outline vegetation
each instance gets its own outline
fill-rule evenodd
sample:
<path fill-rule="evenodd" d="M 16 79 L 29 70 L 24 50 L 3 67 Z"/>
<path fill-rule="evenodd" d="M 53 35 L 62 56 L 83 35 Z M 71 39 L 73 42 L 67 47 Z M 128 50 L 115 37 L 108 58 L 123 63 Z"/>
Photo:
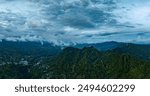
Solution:
<path fill-rule="evenodd" d="M 50 50 L 47 46 L 43 47 L 43 45 L 36 45 L 39 48 L 36 48 L 32 43 L 32 48 L 29 43 L 28 45 L 30 50 L 26 50 L 24 51 L 22 46 L 22 49 L 15 49 L 19 47 L 17 46 L 9 47 L 5 45 L 5 47 L 0 46 L 1 47 L 0 60 L 0 78 L 5 79 L 3 78 L 10 79 L 40 79 L 45 78 L 45 79 L 49 78 L 56 79 L 135 79 L 150 78 L 150 59 L 148 58 L 149 54 L 149 49 L 148 49 L 142 53 L 139 52 L 143 52 L 139 50 L 144 50 L 145 47 L 148 48 L 147 46 L 142 47 L 142 45 L 134 45 L 130 44 L 123 47 L 118 47 L 114 49 L 105 51 L 101 51 L 94 47 L 84 47 L 79 49 L 77 48 L 71 47 L 67 47 L 60 52 L 60 50 L 58 47 L 53 49 L 52 45 Z M 38 53 L 40 49 L 41 51 L 42 49 L 42 53 Z M 39 49 L 34 51 L 33 53 L 33 49 Z"/>
<path fill-rule="evenodd" d="M 88 47 L 80 50 L 78 49 L 72 48 L 68 48 L 64 49 L 62 53 L 56 58 L 55 57 L 54 61 L 49 64 L 48 74 L 51 74 L 42 78 L 74 78 L 85 79 L 83 78 L 90 79 L 95 79 L 93 78 L 101 79 L 105 79 L 109 78 L 116 79 L 120 78 L 121 79 L 126 79 L 131 78 L 129 79 L 136 78 L 150 78 L 149 76 L 150 72 L 150 62 L 145 60 L 139 59 L 135 57 L 133 57 L 128 54 L 123 53 L 121 54 L 116 53 L 111 51 L 112 52 L 100 52 L 96 49 L 93 47 Z"/>

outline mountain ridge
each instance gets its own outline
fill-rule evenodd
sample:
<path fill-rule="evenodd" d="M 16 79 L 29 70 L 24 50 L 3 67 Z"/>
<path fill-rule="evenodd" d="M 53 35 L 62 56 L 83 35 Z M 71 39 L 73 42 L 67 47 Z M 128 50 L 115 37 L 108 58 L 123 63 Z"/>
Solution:
<path fill-rule="evenodd" d="M 148 78 L 149 75 L 147 75 L 149 72 L 150 62 L 148 61 L 144 61 L 143 59 L 139 59 L 129 54 L 125 53 L 118 53 L 110 51 L 106 52 L 101 52 L 96 49 L 97 48 L 90 47 L 86 47 L 82 49 L 72 48 L 69 48 L 71 47 L 64 49 L 61 54 L 59 54 L 57 58 L 55 58 L 54 62 L 50 63 L 49 66 L 50 64 L 49 70 L 47 74 L 51 74 L 50 76 L 42 77 L 45 78 L 69 78 L 67 79 L 76 78 L 81 79 L 98 78 L 100 79 L 109 78 Z M 69 55 L 72 53 L 73 50 L 73 55 Z"/>
<path fill-rule="evenodd" d="M 24 78 L 35 79 L 40 79 L 44 78 L 44 79 L 48 78 L 53 79 L 127 79 L 150 78 L 150 59 L 147 57 L 150 55 L 149 50 L 150 50 L 149 45 L 140 45 L 128 43 L 119 43 L 120 45 L 113 49 L 109 50 L 102 51 L 97 48 L 94 48 L 96 47 L 91 45 L 89 46 L 85 46 L 82 48 L 77 48 L 73 46 L 61 48 L 59 46 L 45 45 L 44 46 L 39 43 L 30 42 L 13 44 L 11 42 L 7 43 L 7 44 L 3 42 L 4 45 L 0 44 L 0 78 L 13 79 L 13 78 L 20 79 L 18 78 L 26 79 Z M 115 43 L 116 44 L 118 42 L 108 43 L 108 41 L 106 45 L 107 45 Z M 21 48 L 25 49 L 25 51 L 21 49 Z M 16 75 L 12 75 L 13 72 Z M 32 53 L 33 49 L 35 51 Z M 97 46 L 100 47 L 102 46 Z"/>

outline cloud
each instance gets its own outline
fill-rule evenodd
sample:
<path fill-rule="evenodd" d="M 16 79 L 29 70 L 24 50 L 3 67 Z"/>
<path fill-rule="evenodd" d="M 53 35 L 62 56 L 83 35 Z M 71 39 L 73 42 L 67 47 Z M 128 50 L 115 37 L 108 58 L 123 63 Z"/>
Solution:
<path fill-rule="evenodd" d="M 0 39 L 3 39 L 15 41 L 46 41 L 54 43 L 57 45 L 66 45 L 78 43 L 100 43 L 98 42 L 112 41 L 133 42 L 137 43 L 141 41 L 145 42 L 149 42 L 148 35 L 149 37 L 150 19 L 149 21 L 150 13 L 150 0 L 143 0 L 146 2 L 141 2 L 141 0 L 131 0 L 133 1 L 127 0 L 0 0 Z M 142 39 L 139 39 L 139 36 L 141 36 Z"/>

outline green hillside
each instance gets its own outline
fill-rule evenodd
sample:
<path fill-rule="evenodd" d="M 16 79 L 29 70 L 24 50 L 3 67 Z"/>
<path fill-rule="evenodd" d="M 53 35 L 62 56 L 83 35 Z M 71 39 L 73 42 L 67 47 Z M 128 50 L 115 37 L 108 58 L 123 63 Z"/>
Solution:
<path fill-rule="evenodd" d="M 45 45 L 44 46 L 36 43 L 16 43 L 18 44 L 14 43 L 7 42 L 7 44 L 2 45 L 2 43 L 1 42 L 0 63 L 0 78 L 5 79 L 26 79 L 24 78 L 33 79 L 49 78 L 52 79 L 129 79 L 136 79 L 149 78 L 150 80 L 150 61 L 149 57 L 150 53 L 149 49 L 149 45 L 124 44 L 122 44 L 116 48 L 111 50 L 104 51 L 100 51 L 100 50 L 92 46 L 85 47 L 81 48 L 67 47 L 61 51 L 60 47 L 56 47 L 56 48 L 50 45 L 49 46 Z M 26 51 L 25 45 L 27 44 L 28 46 Z M 32 50 L 34 50 L 34 53 L 32 53 Z M 43 50 L 40 53 L 39 50 Z M 108 44 L 107 42 L 107 46 L 108 48 Z M 18 47 L 21 46 L 23 47 Z"/>

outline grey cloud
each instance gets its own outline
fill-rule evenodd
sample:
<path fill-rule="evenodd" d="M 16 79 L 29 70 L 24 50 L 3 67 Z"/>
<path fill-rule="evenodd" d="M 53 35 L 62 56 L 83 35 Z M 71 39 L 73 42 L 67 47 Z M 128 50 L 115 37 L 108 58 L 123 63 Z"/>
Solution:
<path fill-rule="evenodd" d="M 3 0 L 3 2 L 8 2 L 6 3 L 15 2 L 18 4 L 23 4 L 21 3 L 17 3 L 18 2 L 28 2 L 28 4 L 26 4 L 25 9 L 27 6 L 27 11 L 25 10 L 24 9 L 21 13 L 16 7 L 15 9 L 14 7 L 12 11 L 9 7 L 8 9 L 10 9 L 6 11 L 4 10 L 0 10 L 0 39 L 4 38 L 8 40 L 22 40 L 20 41 L 31 40 L 29 41 L 35 40 L 52 42 L 59 45 L 76 43 L 85 42 L 99 42 L 111 39 L 110 40 L 116 41 L 120 39 L 117 39 L 121 37 L 123 38 L 127 38 L 126 41 L 128 41 L 133 38 L 136 38 L 136 36 L 141 35 L 145 36 L 144 38 L 148 38 L 147 37 L 144 35 L 148 33 L 141 33 L 135 32 L 138 30 L 137 27 L 140 26 L 130 22 L 121 22 L 121 20 L 124 20 L 125 16 L 120 13 L 119 15 L 114 12 L 119 10 L 132 11 L 130 10 L 125 10 L 130 8 L 127 7 L 129 6 L 121 6 L 117 4 L 123 4 L 116 2 L 119 0 L 21 0 L 23 1 L 15 0 Z M 6 6 L 8 4 L 3 3 L 4 5 L 2 6 Z M 141 31 L 146 31 L 143 27 L 144 30 Z M 18 11 L 13 11 L 16 10 Z"/>
<path fill-rule="evenodd" d="M 59 23 L 63 25 L 61 26 L 67 26 L 83 28 L 93 28 L 95 25 L 100 24 L 112 24 L 112 25 L 116 23 L 116 20 L 113 19 L 113 15 L 110 13 L 106 11 L 106 9 L 110 9 L 110 7 L 112 11 L 113 10 L 113 6 L 109 5 L 110 6 L 105 7 L 105 10 L 97 7 L 92 7 L 90 6 L 95 6 L 95 3 L 98 1 L 94 1 L 86 0 L 88 1 L 82 0 L 80 2 L 68 3 L 64 1 L 55 3 L 54 2 L 50 5 L 42 10 L 44 14 L 44 15 L 48 15 L 50 20 L 55 20 L 55 22 L 61 22 Z M 104 2 L 101 6 L 106 6 Z M 100 0 L 101 2 L 103 1 L 101 0 Z M 106 1 L 109 2 L 111 1 Z"/>

